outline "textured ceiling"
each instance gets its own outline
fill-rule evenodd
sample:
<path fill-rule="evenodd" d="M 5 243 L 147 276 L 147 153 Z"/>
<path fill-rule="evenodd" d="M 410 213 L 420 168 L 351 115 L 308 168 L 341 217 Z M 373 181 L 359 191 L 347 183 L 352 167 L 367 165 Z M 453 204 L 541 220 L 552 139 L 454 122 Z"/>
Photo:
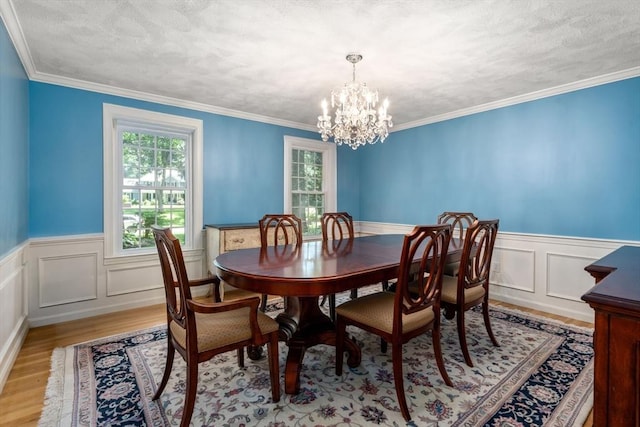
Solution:
<path fill-rule="evenodd" d="M 330 91 L 351 79 L 351 65 L 344 58 L 352 50 L 365 56 L 357 67 L 356 79 L 378 89 L 381 96 L 390 98 L 390 111 L 396 125 L 408 124 L 503 100 L 611 74 L 640 75 L 640 0 L 570 0 L 558 1 L 452 0 L 411 1 L 389 0 L 311 1 L 299 0 L 0 0 L 3 18 L 32 80 L 102 85 L 226 109 L 299 124 L 314 128 L 322 99 L 330 96 Z"/>

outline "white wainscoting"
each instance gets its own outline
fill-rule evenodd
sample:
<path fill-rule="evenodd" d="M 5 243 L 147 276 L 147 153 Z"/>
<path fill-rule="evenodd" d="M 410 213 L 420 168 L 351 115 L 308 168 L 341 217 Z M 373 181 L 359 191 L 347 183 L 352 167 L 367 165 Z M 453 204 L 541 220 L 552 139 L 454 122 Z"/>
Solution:
<path fill-rule="evenodd" d="M 132 257 L 104 259 L 104 239 L 101 234 L 31 239 L 28 261 L 28 316 L 31 327 L 40 326 L 148 305 L 163 303 L 165 299 L 158 257 L 156 253 Z M 189 275 L 193 278 L 203 278 L 203 258 L 204 250 L 184 251 L 185 261 Z"/>
<path fill-rule="evenodd" d="M 490 297 L 494 299 L 550 313 L 590 322 L 594 321 L 594 312 L 580 297 L 596 284 L 594 280 L 583 268 L 623 245 L 640 246 L 640 242 L 561 237 L 499 232 L 494 249 L 492 264 Z M 407 233 L 413 229 L 413 225 L 406 225 L 366 222 L 355 223 L 358 232 L 365 234 Z"/>
<path fill-rule="evenodd" d="M 28 251 L 22 250 L 22 258 L 28 259 L 27 289 L 28 301 L 28 318 L 31 326 L 38 326 L 162 302 L 164 297 L 157 255 L 153 254 L 125 259 L 104 259 L 102 234 L 63 237 L 31 239 Z M 491 298 L 586 321 L 593 321 L 593 310 L 579 298 L 595 284 L 593 278 L 584 271 L 584 267 L 625 244 L 640 246 L 640 242 L 574 238 L 499 232 L 494 251 L 491 281 Z M 364 234 L 408 233 L 413 225 L 365 222 L 355 222 L 357 232 Z M 203 251 L 185 251 L 185 257 L 191 277 L 203 277 L 205 271 Z M 15 285 L 7 285 L 5 280 L 4 288 L 15 288 Z M 6 257 L 5 264 L 12 264 Z M 12 283 L 19 279 L 11 279 Z"/>
<path fill-rule="evenodd" d="M 27 305 L 27 284 L 25 267 L 27 263 L 28 243 L 24 242 L 0 260 L 0 393 L 8 377 L 11 369 L 29 329 Z"/>

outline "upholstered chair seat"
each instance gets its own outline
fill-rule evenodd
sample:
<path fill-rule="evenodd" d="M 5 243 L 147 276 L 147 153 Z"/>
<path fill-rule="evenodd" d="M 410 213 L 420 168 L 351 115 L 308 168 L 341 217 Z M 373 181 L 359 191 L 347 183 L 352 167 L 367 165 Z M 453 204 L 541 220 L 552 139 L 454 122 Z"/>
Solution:
<path fill-rule="evenodd" d="M 458 278 L 450 276 L 443 276 L 443 284 L 441 301 L 452 304 L 457 304 Z M 477 301 L 484 297 L 485 293 L 485 289 L 481 286 L 464 289 L 464 301 Z"/>
<path fill-rule="evenodd" d="M 197 348 L 198 352 L 202 352 L 231 345 L 240 342 L 250 340 L 252 336 L 252 331 L 248 322 L 249 314 L 249 307 L 242 308 L 217 314 L 214 317 L 209 314 L 197 313 L 195 315 L 197 335 Z M 261 312 L 258 312 L 257 317 L 259 329 L 261 334 L 267 334 L 278 331 L 279 325 L 275 320 Z M 174 337 L 181 346 L 186 347 L 186 330 L 172 321 L 169 326 Z"/>
<path fill-rule="evenodd" d="M 365 323 L 374 328 L 390 334 L 393 332 L 393 321 L 394 317 L 393 302 L 395 295 L 389 292 L 380 292 L 355 299 L 339 305 L 336 309 L 336 313 L 349 318 L 354 321 L 360 323 Z M 402 321 L 402 333 L 408 333 L 414 330 L 425 326 L 432 322 L 434 318 L 434 313 L 432 307 L 429 307 L 424 310 L 409 314 L 404 314 Z"/>

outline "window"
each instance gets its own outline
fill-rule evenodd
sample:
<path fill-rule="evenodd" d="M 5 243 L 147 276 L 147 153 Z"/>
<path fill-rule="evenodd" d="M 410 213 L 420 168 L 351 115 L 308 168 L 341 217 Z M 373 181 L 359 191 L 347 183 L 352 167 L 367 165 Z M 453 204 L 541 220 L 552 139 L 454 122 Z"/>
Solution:
<path fill-rule="evenodd" d="M 151 225 L 169 226 L 185 249 L 196 249 L 201 247 L 200 237 L 202 225 L 202 168 L 197 160 L 202 158 L 202 122 L 198 120 L 118 106 L 104 104 L 105 203 L 105 249 L 107 257 L 151 253 L 155 253 L 155 245 L 151 229 Z"/>
<path fill-rule="evenodd" d="M 285 206 L 285 212 L 290 212 L 301 218 L 303 225 L 303 235 L 308 236 L 321 236 L 321 229 L 320 218 L 324 212 L 336 211 L 336 146 L 333 144 L 300 138 L 285 136 L 285 174 L 284 178 L 285 184 L 284 194 Z"/>

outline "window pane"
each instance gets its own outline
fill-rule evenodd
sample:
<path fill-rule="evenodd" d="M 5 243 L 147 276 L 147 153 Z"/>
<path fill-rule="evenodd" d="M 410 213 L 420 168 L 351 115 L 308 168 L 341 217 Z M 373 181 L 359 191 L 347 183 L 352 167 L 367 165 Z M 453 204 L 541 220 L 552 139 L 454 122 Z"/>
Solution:
<path fill-rule="evenodd" d="M 139 164 L 138 149 L 129 145 L 125 145 L 123 148 L 123 185 L 127 186 L 136 185 L 139 183 Z"/>
<path fill-rule="evenodd" d="M 151 229 L 153 224 L 170 227 L 181 242 L 185 245 L 185 207 L 187 183 L 186 152 L 187 139 L 183 138 L 175 138 L 149 133 L 122 132 L 122 158 L 123 172 L 122 207 L 122 249 L 131 249 L 150 248 L 155 246 Z M 181 190 L 173 191 L 165 188 L 178 188 Z"/>
<path fill-rule="evenodd" d="M 303 232 L 308 235 L 321 234 L 320 218 L 324 210 L 323 175 L 323 153 L 319 151 L 297 149 L 291 148 L 291 180 L 292 184 L 291 189 L 292 193 L 291 198 L 292 212 L 300 217 L 303 222 Z"/>
<path fill-rule="evenodd" d="M 126 131 L 122 133 L 123 144 L 126 145 L 132 146 L 132 145 L 137 147 L 138 145 L 138 141 L 139 135 L 136 133 L 130 132 L 126 132 Z"/>
<path fill-rule="evenodd" d="M 155 148 L 155 138 L 153 135 L 145 134 L 141 134 L 140 137 L 139 142 L 142 147 L 151 148 Z"/>
<path fill-rule="evenodd" d="M 157 140 L 157 148 L 160 149 L 164 149 L 169 150 L 171 147 L 171 142 L 170 138 L 166 137 L 158 137 Z"/>
<path fill-rule="evenodd" d="M 186 142 L 184 139 L 180 138 L 173 138 L 171 141 L 171 149 L 175 152 L 179 152 L 184 153 L 186 148 Z"/>

